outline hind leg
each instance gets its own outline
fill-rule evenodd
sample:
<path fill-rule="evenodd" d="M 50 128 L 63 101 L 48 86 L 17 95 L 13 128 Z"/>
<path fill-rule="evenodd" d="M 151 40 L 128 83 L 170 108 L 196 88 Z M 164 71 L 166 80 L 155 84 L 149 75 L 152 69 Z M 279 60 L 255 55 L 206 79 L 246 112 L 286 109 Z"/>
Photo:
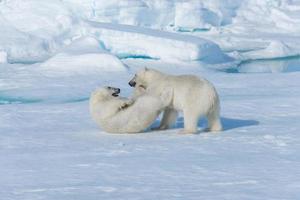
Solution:
<path fill-rule="evenodd" d="M 153 129 L 156 130 L 162 130 L 170 128 L 171 125 L 174 124 L 177 118 L 177 111 L 173 109 L 168 108 L 164 110 L 163 117 L 159 127 Z"/>
<path fill-rule="evenodd" d="M 222 124 L 220 118 L 219 109 L 217 109 L 212 111 L 207 115 L 208 123 L 208 131 L 222 131 L 223 127 L 222 129 Z"/>
<path fill-rule="evenodd" d="M 187 110 L 183 112 L 184 116 L 184 130 L 179 132 L 182 133 L 189 134 L 193 133 L 197 133 L 198 130 L 197 126 L 199 118 L 200 117 L 199 114 L 191 110 Z"/>

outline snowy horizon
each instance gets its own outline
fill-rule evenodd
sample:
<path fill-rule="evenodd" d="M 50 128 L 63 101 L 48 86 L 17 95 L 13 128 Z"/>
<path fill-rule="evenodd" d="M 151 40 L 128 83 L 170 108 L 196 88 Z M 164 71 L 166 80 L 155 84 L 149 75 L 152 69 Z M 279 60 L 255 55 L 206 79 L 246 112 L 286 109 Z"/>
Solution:
<path fill-rule="evenodd" d="M 0 0 L 0 194 L 0 200 L 45 200 L 142 199 L 178 199 L 279 200 L 283 199 L 294 200 L 299 199 L 300 179 L 299 157 L 300 131 L 300 0 L 112 0 L 108 1 L 100 0 Z M 99 86 L 109 85 L 121 88 L 121 96 L 130 96 L 132 92 L 128 82 L 136 72 L 145 67 L 153 68 L 172 75 L 191 74 L 204 78 L 213 83 L 219 93 L 221 104 L 221 115 L 224 131 L 217 133 L 205 132 L 206 120 L 201 120 L 198 125 L 199 133 L 189 135 L 177 134 L 183 127 L 182 113 L 172 128 L 164 131 L 148 131 L 137 134 L 107 134 L 92 121 L 88 107 L 89 94 Z M 160 117 L 153 124 L 158 125 Z"/>

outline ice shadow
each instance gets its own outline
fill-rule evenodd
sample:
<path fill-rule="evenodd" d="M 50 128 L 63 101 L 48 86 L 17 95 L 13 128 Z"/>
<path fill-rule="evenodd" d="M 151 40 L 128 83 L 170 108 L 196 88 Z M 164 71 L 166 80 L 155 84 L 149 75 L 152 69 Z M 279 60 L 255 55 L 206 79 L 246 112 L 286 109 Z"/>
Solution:
<path fill-rule="evenodd" d="M 223 126 L 223 130 L 225 131 L 238 128 L 251 126 L 255 126 L 259 124 L 259 121 L 255 120 L 247 119 L 237 119 L 233 118 L 221 117 L 222 124 Z M 171 128 L 183 128 L 184 126 L 183 117 L 179 117 L 176 122 L 176 124 Z M 198 123 L 198 127 L 205 128 L 207 127 L 207 120 L 205 119 L 201 119 Z"/>

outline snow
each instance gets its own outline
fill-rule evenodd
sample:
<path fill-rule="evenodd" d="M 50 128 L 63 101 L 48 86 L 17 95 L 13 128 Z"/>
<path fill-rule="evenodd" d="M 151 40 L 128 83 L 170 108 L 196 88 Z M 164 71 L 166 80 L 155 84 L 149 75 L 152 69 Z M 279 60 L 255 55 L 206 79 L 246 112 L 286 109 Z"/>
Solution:
<path fill-rule="evenodd" d="M 0 51 L 6 53 L 6 57 L 8 62 L 34 62 L 43 60 L 49 55 L 48 48 L 48 44 L 43 40 L 37 37 L 19 31 L 5 20 L 0 13 L 0 22 L 1 26 L 0 37 Z"/>
<path fill-rule="evenodd" d="M 201 38 L 190 36 L 183 36 L 179 34 L 166 32 L 144 28 L 140 28 L 127 25 L 120 25 L 116 26 L 112 24 L 93 22 L 87 22 L 97 30 L 93 31 L 98 36 L 99 40 L 103 41 L 105 47 L 115 54 L 120 55 L 124 54 L 129 55 L 133 55 L 147 56 L 151 58 L 154 58 L 169 62 L 196 61 L 196 60 L 208 63 L 221 63 L 233 61 L 233 59 L 223 53 L 217 45 L 210 41 Z"/>
<path fill-rule="evenodd" d="M 7 63 L 7 53 L 3 51 L 0 51 L 0 64 L 3 63 Z"/>
<path fill-rule="evenodd" d="M 158 0 L 124 0 L 120 1 L 118 0 L 102 1 L 84 0 L 86 1 L 78 0 L 64 0 L 73 11 L 79 14 L 82 18 L 94 21 L 140 26 L 162 29 L 168 29 L 172 27 L 176 29 L 181 28 L 185 29 L 192 28 L 203 29 L 230 23 L 242 1 L 238 0 L 214 0 L 208 1 L 202 0 L 192 1 L 182 0 L 178 1 L 168 0 L 164 1 Z M 200 8 L 200 12 L 196 11 Z M 194 28 L 190 26 L 194 24 Z M 185 19 L 190 21 L 183 20 Z"/>
<path fill-rule="evenodd" d="M 244 4 L 240 8 L 237 13 L 237 24 L 241 21 L 246 21 L 252 24 L 259 22 L 267 25 L 271 24 L 281 31 L 284 30 L 290 32 L 299 32 L 299 27 L 296 25 L 299 24 L 299 13 L 300 7 L 298 1 L 263 1 L 255 0 L 253 1 L 249 1 Z"/>
<path fill-rule="evenodd" d="M 298 132 L 299 106 L 298 73 L 271 75 L 277 82 L 266 82 L 270 74 L 248 76 L 239 74 L 205 73 L 197 71 L 216 84 L 222 98 L 222 114 L 225 131 L 219 134 L 202 132 L 198 135 L 181 135 L 176 133 L 182 126 L 182 118 L 177 121 L 176 129 L 160 132 L 151 132 L 134 135 L 112 135 L 100 131 L 90 118 L 88 111 L 88 102 L 17 104 L 1 106 L 1 165 L 1 195 L 3 199 L 50 199 L 54 198 L 65 199 L 122 199 L 126 198 L 151 199 L 157 197 L 165 199 L 179 199 L 183 198 L 194 199 L 241 199 L 298 199 L 299 178 L 293 174 L 299 174 L 299 142 Z M 130 78 L 116 75 L 110 78 L 117 79 L 125 94 L 129 93 L 129 87 L 121 84 Z M 89 89 L 84 89 L 88 96 Z M 264 83 L 264 88 L 260 87 Z"/>
<path fill-rule="evenodd" d="M 213 26 L 218 26 L 221 24 L 221 20 L 219 16 L 215 13 L 203 7 L 200 2 L 194 1 L 190 2 L 186 1 L 184 2 L 180 2 L 176 3 L 175 14 L 175 18 L 174 23 L 175 27 L 183 29 L 193 30 L 198 28 L 203 29 L 210 29 L 212 25 Z"/>
<path fill-rule="evenodd" d="M 254 51 L 256 52 L 248 52 L 242 53 L 242 55 L 243 59 L 247 60 L 254 59 L 266 59 L 279 58 L 283 57 L 296 56 L 300 54 L 300 51 L 299 53 L 294 49 L 290 48 L 289 46 L 282 42 L 278 41 L 272 41 L 265 49 Z"/>
<path fill-rule="evenodd" d="M 94 38 L 90 37 L 84 37 L 76 40 L 54 56 L 40 65 L 42 69 L 56 72 L 60 71 L 66 73 L 95 73 L 96 71 L 101 72 L 110 71 L 108 72 L 121 71 L 125 71 L 126 68 L 119 59 L 102 48 L 101 44 Z"/>
<path fill-rule="evenodd" d="M 300 179 L 299 135 L 300 105 L 299 101 L 300 59 L 299 13 L 300 2 L 296 0 L 217 0 L 207 1 L 165 0 L 125 0 L 119 1 L 89 0 L 37 1 L 5 0 L 0 2 L 0 175 L 0 195 L 2 200 L 76 199 L 80 200 L 107 199 L 220 199 L 236 200 L 245 199 L 299 199 Z M 215 85 L 220 95 L 222 120 L 225 130 L 220 133 L 204 132 L 205 120 L 199 122 L 199 134 L 183 135 L 178 133 L 183 127 L 182 113 L 173 128 L 165 131 L 149 131 L 138 134 L 109 134 L 100 129 L 91 119 L 88 108 L 88 99 L 91 91 L 100 86 L 109 85 L 121 88 L 121 96 L 129 96 L 133 90 L 127 85 L 135 72 L 145 66 L 172 74 L 192 74 L 206 78 Z M 153 125 L 159 124 L 160 118 Z"/>
<path fill-rule="evenodd" d="M 10 24 L 20 31 L 34 35 L 44 38 L 48 38 L 60 35 L 70 30 L 72 23 L 72 18 L 71 14 L 65 6 L 58 0 L 48 1 L 29 0 L 27 1 L 6 1 L 0 6 L 2 15 L 7 21 Z"/>

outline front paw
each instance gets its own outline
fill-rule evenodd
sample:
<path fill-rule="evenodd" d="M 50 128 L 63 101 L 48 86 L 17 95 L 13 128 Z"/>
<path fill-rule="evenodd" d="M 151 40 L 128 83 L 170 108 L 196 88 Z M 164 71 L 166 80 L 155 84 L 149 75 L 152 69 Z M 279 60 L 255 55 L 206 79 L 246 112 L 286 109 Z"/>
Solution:
<path fill-rule="evenodd" d="M 119 107 L 119 110 L 123 110 L 127 108 L 128 106 L 129 108 L 129 105 L 125 103 L 123 104 Z"/>
<path fill-rule="evenodd" d="M 180 134 L 194 134 L 198 132 L 195 130 L 188 130 L 182 129 L 184 130 L 181 130 L 177 133 Z"/>
<path fill-rule="evenodd" d="M 132 99 L 130 99 L 126 101 L 126 104 L 129 106 L 133 104 L 134 102 L 134 100 Z"/>
<path fill-rule="evenodd" d="M 119 107 L 119 110 L 123 110 L 127 108 L 133 104 L 133 101 L 128 101 L 124 103 Z"/>

